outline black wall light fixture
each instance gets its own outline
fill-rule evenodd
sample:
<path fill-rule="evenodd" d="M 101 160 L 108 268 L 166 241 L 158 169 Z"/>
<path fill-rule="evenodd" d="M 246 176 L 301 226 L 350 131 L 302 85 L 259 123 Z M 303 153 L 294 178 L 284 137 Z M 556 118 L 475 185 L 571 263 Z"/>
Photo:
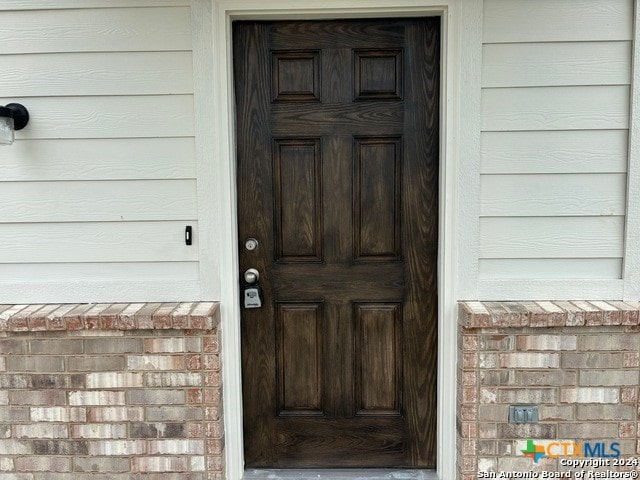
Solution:
<path fill-rule="evenodd" d="M 14 131 L 23 129 L 27 124 L 29 120 L 29 114 L 27 110 L 23 105 L 15 103 L 11 103 L 4 106 L 0 106 L 0 145 L 11 145 L 14 140 Z"/>

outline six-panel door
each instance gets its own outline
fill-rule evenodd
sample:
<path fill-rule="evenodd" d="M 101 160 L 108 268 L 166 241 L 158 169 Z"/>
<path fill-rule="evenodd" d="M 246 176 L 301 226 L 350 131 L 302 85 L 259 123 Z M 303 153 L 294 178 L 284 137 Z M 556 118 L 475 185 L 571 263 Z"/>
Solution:
<path fill-rule="evenodd" d="M 263 308 L 242 310 L 243 385 L 246 463 L 253 467 L 339 467 L 435 466 L 436 399 L 437 241 L 439 18 L 412 20 L 325 21 L 307 22 L 239 22 L 234 25 L 234 49 L 238 152 L 237 164 L 240 253 L 240 269 L 257 268 L 264 294 Z M 243 246 L 247 238 L 258 239 L 258 248 L 250 251 Z"/>

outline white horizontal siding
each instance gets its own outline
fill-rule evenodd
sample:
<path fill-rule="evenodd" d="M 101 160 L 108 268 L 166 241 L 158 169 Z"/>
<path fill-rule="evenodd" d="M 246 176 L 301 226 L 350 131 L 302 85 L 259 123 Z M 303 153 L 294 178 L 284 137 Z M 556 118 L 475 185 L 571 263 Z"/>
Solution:
<path fill-rule="evenodd" d="M 628 129 L 629 111 L 629 86 L 586 86 L 562 87 L 508 88 L 484 89 L 482 93 L 482 131 L 554 130 L 593 129 Z"/>
<path fill-rule="evenodd" d="M 0 263 L 70 263 L 77 262 L 88 263 L 111 262 L 190 262 L 197 261 L 197 250 L 198 234 L 194 235 L 194 246 L 186 246 L 184 240 L 185 222 L 121 222 L 115 223 L 93 222 L 76 223 L 22 223 L 0 225 Z M 195 232 L 197 232 L 197 223 L 191 222 Z M 12 280 L 1 274 L 4 280 Z"/>
<path fill-rule="evenodd" d="M 194 135 L 194 111 L 192 95 L 151 95 L 147 96 L 105 96 L 83 97 L 48 97 L 26 98 L 20 97 L 0 98 L 0 105 L 15 101 L 26 106 L 30 114 L 30 121 L 28 127 L 16 133 L 16 139 L 92 138 L 176 137 Z"/>
<path fill-rule="evenodd" d="M 620 278 L 622 271 L 622 260 L 617 258 L 595 258 L 583 259 L 579 258 L 557 259 L 535 258 L 537 259 L 480 259 L 479 266 L 482 277 L 488 279 L 555 279 L 559 278 L 572 279 L 603 279 Z"/>
<path fill-rule="evenodd" d="M 567 85 L 610 85 L 629 84 L 631 75 L 630 66 L 631 42 L 582 42 L 548 43 L 489 44 L 483 46 L 482 81 L 483 87 L 560 86 Z"/>
<path fill-rule="evenodd" d="M 488 289 L 501 285 L 503 280 L 516 280 L 509 292 L 510 299 L 518 295 L 513 289 L 530 287 L 527 281 L 532 279 L 605 280 L 621 279 L 626 196 L 631 66 L 633 1 L 626 0 L 485 0 L 483 22 L 481 169 L 480 190 L 480 226 L 479 291 L 486 296 Z M 548 299 L 554 295 L 550 282 Z"/>
<path fill-rule="evenodd" d="M 481 173 L 486 174 L 543 173 L 622 173 L 627 172 L 628 140 L 628 131 L 624 129 L 616 130 L 537 131 L 501 132 L 483 132 L 481 139 Z"/>
<path fill-rule="evenodd" d="M 626 0 L 484 0 L 484 14 L 483 43 L 490 43 L 573 41 L 632 40 L 633 2 Z"/>
<path fill-rule="evenodd" d="M 5 96 L 64 96 L 95 95 L 118 95 L 189 94 L 193 93 L 192 62 L 192 53 L 188 52 L 135 52 L 10 55 L 3 58 L 3 66 L 12 75 L 0 77 L 0 92 Z"/>
<path fill-rule="evenodd" d="M 190 6 L 190 0 L 57 0 L 54 2 L 50 0 L 3 0 L 0 4 L 0 11 L 17 10 L 67 9 L 90 8 L 109 8 L 122 7 L 131 8 L 135 7 L 182 6 Z"/>
<path fill-rule="evenodd" d="M 481 216 L 570 216 L 625 215 L 625 198 L 626 174 L 537 174 L 535 175 L 482 175 L 481 180 Z"/>
<path fill-rule="evenodd" d="M 10 11 L 2 12 L 3 27 L 0 31 L 0 54 L 12 54 L 66 52 L 160 51 L 191 50 L 190 8 L 184 7 L 160 7 L 158 8 L 134 8 Z"/>
<path fill-rule="evenodd" d="M 9 148 L 1 149 L 0 178 L 3 182 L 20 181 L 87 180 L 158 179 L 180 179 L 195 178 L 196 174 L 194 137 L 173 138 L 130 138 L 84 139 L 20 140 Z"/>
<path fill-rule="evenodd" d="M 8 263 L 0 264 L 1 280 L 8 279 L 18 283 L 33 282 L 34 278 L 41 282 L 100 282 L 125 281 L 134 278 L 139 280 L 152 281 L 198 281 L 199 262 L 129 262 L 127 263 L 50 263 L 44 264 L 24 263 L 20 264 Z"/>
<path fill-rule="evenodd" d="M 624 217 L 485 217 L 480 219 L 480 259 L 491 258 L 497 259 L 514 258 L 522 259 L 531 258 L 621 258 L 623 250 L 621 240 L 624 229 Z"/>
<path fill-rule="evenodd" d="M 106 301 L 134 299 L 141 301 L 197 298 L 200 291 L 195 121 L 194 116 L 194 74 L 190 0 L 7 0 L 0 5 L 0 59 L 5 73 L 0 75 L 0 104 L 15 102 L 24 104 L 30 111 L 29 126 L 16 134 L 16 144 L 0 151 L 0 290 L 8 296 L 2 301 Z M 185 246 L 184 233 L 186 224 L 194 227 L 194 245 Z"/>
<path fill-rule="evenodd" d="M 186 299 L 197 299 L 202 297 L 200 280 L 156 280 L 152 281 L 147 279 L 138 280 L 134 277 L 130 277 L 126 280 L 119 280 L 109 281 L 105 280 L 93 281 L 82 280 L 63 282 L 43 281 L 13 282 L 2 285 L 2 299 L 23 298 L 30 298 L 37 299 L 37 303 L 86 303 L 88 298 L 103 303 L 119 303 L 126 301 L 138 302 L 141 298 L 149 302 L 182 302 Z M 5 299 L 5 303 L 10 301 Z"/>
<path fill-rule="evenodd" d="M 0 183 L 0 223 L 39 222 L 83 222 L 106 221 L 111 222 L 157 220 L 196 220 L 195 180 L 143 180 L 141 181 L 83 181 L 33 182 L 10 182 Z"/>
<path fill-rule="evenodd" d="M 568 277 L 570 278 L 519 279 L 512 278 L 500 279 L 485 279 L 478 285 L 478 299 L 491 301 L 498 297 L 511 300 L 524 300 L 528 301 L 535 300 L 545 301 L 554 300 L 574 300 L 578 298 L 588 300 L 618 300 L 623 297 L 624 283 L 622 279 L 589 278 L 581 279 Z"/>

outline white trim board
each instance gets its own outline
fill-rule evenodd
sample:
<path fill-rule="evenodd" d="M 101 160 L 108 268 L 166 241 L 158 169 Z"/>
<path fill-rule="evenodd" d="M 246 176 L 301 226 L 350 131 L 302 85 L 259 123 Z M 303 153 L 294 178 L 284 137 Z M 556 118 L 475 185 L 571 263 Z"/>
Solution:
<path fill-rule="evenodd" d="M 259 0 L 213 0 L 213 103 L 215 108 L 212 133 L 216 139 L 213 161 L 217 174 L 205 196 L 215 207 L 219 228 L 215 233 L 219 256 L 223 355 L 223 372 L 225 415 L 225 460 L 228 480 L 241 480 L 244 469 L 242 426 L 242 395 L 241 378 L 239 288 L 236 281 L 238 277 L 238 252 L 235 171 L 235 124 L 231 49 L 233 20 L 363 18 L 441 15 L 441 78 L 440 237 L 438 271 L 439 312 L 438 405 L 438 443 L 437 470 L 439 479 L 452 480 L 456 477 L 455 381 L 456 355 L 456 314 L 458 267 L 456 229 L 473 218 L 467 211 L 463 218 L 456 210 L 459 204 L 457 194 L 459 187 L 475 177 L 470 173 L 460 180 L 458 173 L 458 158 L 460 151 L 471 156 L 464 160 L 479 169 L 480 94 L 479 83 L 481 65 L 477 58 L 461 57 L 462 46 L 476 45 L 481 50 L 481 28 L 482 0 L 327 0 L 319 7 L 292 0 L 272 0 L 267 4 Z M 465 103 L 465 128 L 479 133 L 471 139 L 461 131 L 460 108 Z M 464 246 L 465 254 L 474 246 Z M 469 105 L 475 105 L 475 110 L 468 112 Z M 198 3 L 208 0 L 193 0 Z"/>
<path fill-rule="evenodd" d="M 620 297 L 624 300 L 638 300 L 640 296 L 640 117 L 640 48 L 637 47 L 640 40 L 640 0 L 635 0 L 634 5 L 633 45 L 632 58 L 632 76 L 630 96 L 631 103 L 629 133 L 629 150 L 627 184 L 626 227 L 625 232 L 623 278 L 623 291 Z"/>

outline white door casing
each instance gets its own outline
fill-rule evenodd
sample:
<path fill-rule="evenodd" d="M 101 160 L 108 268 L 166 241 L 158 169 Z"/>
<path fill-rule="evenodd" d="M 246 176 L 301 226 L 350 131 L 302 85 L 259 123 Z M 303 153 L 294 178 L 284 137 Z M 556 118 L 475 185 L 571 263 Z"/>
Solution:
<path fill-rule="evenodd" d="M 236 201 L 233 75 L 231 50 L 233 20 L 265 20 L 404 17 L 417 16 L 441 16 L 441 39 L 440 186 L 438 285 L 439 308 L 438 321 L 439 342 L 438 365 L 438 441 L 437 472 L 440 479 L 453 480 L 456 476 L 456 358 L 458 278 L 464 278 L 466 269 L 459 266 L 458 258 L 475 247 L 471 244 L 459 243 L 458 238 L 477 238 L 477 214 L 474 224 L 472 211 L 457 212 L 464 193 L 479 175 L 479 143 L 482 0 L 325 0 L 320 6 L 300 1 L 272 0 L 267 4 L 254 0 L 192 0 L 192 21 L 194 32 L 194 57 L 197 128 L 202 129 L 198 151 L 198 196 L 200 220 L 207 228 L 199 234 L 210 236 L 209 244 L 218 259 L 204 259 L 203 266 L 216 265 L 219 275 L 222 326 L 223 386 L 226 476 L 230 480 L 241 480 L 244 469 L 242 427 L 242 388 L 240 352 L 240 324 Z M 464 175 L 459 172 L 460 158 L 465 160 Z"/>

